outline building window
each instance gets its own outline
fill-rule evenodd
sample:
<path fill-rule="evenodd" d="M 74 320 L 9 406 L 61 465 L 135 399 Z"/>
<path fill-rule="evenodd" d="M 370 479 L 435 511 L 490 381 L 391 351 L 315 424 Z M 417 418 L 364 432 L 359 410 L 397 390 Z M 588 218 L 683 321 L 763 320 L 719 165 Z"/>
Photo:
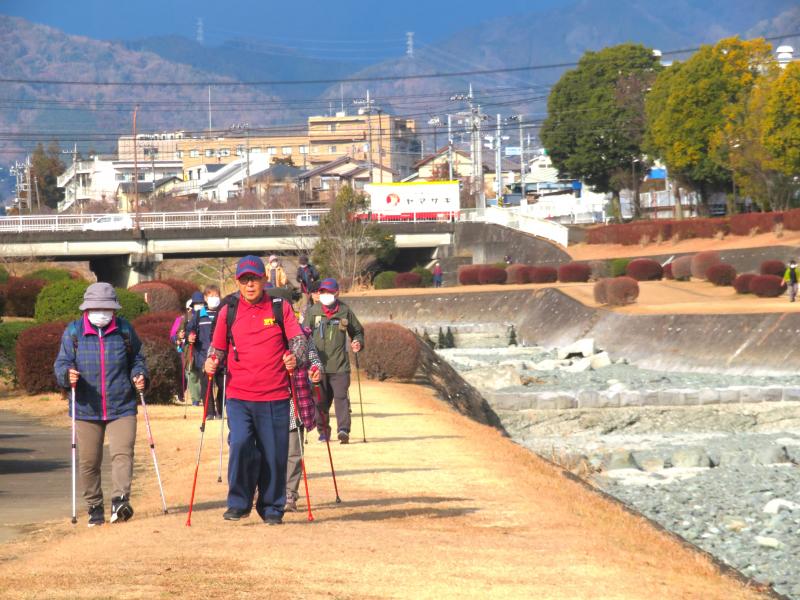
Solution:
<path fill-rule="evenodd" d="M 299 152 L 302 156 L 302 154 L 307 154 L 308 152 L 308 148 L 306 145 L 302 145 L 300 146 L 299 147 Z"/>
<path fill-rule="evenodd" d="M 260 154 L 261 152 L 261 148 L 259 147 L 254 147 L 250 149 L 250 153 L 253 154 Z"/>
<path fill-rule="evenodd" d="M 177 150 L 175 153 L 176 160 L 177 159 L 182 159 L 183 157 L 183 151 L 181 150 Z"/>
<path fill-rule="evenodd" d="M 230 156 L 230 149 L 226 148 L 224 148 L 220 150 L 220 156 L 221 156 L 225 157 Z"/>
<path fill-rule="evenodd" d="M 328 130 L 329 132 L 333 132 L 336 131 L 336 124 L 334 123 L 330 123 L 332 124 L 328 124 Z"/>
<path fill-rule="evenodd" d="M 290 146 L 283 146 L 282 149 L 282 154 L 285 155 L 291 155 L 292 153 L 292 147 Z"/>
<path fill-rule="evenodd" d="M 116 173 L 115 176 L 115 181 L 120 182 L 126 181 L 125 180 L 125 175 L 121 173 Z"/>
<path fill-rule="evenodd" d="M 145 173 L 143 172 L 139 173 L 138 174 L 138 181 L 145 181 Z"/>
<path fill-rule="evenodd" d="M 239 156 L 243 156 L 245 153 L 245 147 L 241 145 L 238 145 L 236 148 L 236 155 Z"/>
<path fill-rule="evenodd" d="M 205 156 L 208 157 L 213 157 L 214 155 L 214 150 L 212 149 L 206 149 L 205 152 Z"/>
<path fill-rule="evenodd" d="M 267 151 L 268 155 L 272 156 L 277 154 L 277 148 L 275 147 L 267 147 Z"/>
<path fill-rule="evenodd" d="M 369 152 L 369 143 L 365 143 L 364 145 L 363 143 L 363 149 L 362 147 L 363 152 Z"/>
<path fill-rule="evenodd" d="M 195 158 L 199 156 L 199 151 L 196 149 L 191 149 L 189 152 L 189 156 L 193 158 Z"/>
<path fill-rule="evenodd" d="M 328 152 L 332 154 L 337 152 L 337 147 L 336 145 L 332 145 L 328 147 Z"/>

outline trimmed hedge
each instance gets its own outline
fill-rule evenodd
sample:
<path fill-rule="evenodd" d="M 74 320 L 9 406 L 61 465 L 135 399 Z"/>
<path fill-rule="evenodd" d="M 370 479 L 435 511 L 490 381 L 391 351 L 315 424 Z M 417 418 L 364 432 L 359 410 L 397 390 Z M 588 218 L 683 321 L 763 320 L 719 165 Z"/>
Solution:
<path fill-rule="evenodd" d="M 481 265 L 478 271 L 478 283 L 482 285 L 493 284 L 505 284 L 507 277 L 506 269 L 498 266 L 485 265 Z"/>
<path fill-rule="evenodd" d="M 151 311 L 179 311 L 181 307 L 178 294 L 171 286 L 159 282 L 154 281 L 150 282 L 143 282 L 130 287 L 129 290 L 143 296 Z"/>
<path fill-rule="evenodd" d="M 609 269 L 609 275 L 612 277 L 617 277 L 622 276 L 626 274 L 628 266 L 632 259 L 624 258 L 618 258 L 610 260 Z"/>
<path fill-rule="evenodd" d="M 639 295 L 639 285 L 637 281 L 630 277 L 624 276 L 608 280 L 606 291 L 607 303 L 613 306 L 620 306 L 635 303 Z"/>
<path fill-rule="evenodd" d="M 46 280 L 11 277 L 6 285 L 6 299 L 7 311 L 8 316 L 29 317 L 34 316 L 37 297 L 41 291 L 47 284 Z"/>
<path fill-rule="evenodd" d="M 146 313 L 138 317 L 131 323 L 135 330 L 138 332 L 140 328 L 153 328 L 161 333 L 163 339 L 168 339 L 171 327 L 175 320 L 182 314 L 176 311 L 164 311 L 160 312 L 152 312 Z"/>
<path fill-rule="evenodd" d="M 18 338 L 21 332 L 36 325 L 32 322 L 20 321 L 18 322 L 8 322 L 0 323 L 0 377 L 9 380 L 13 385 L 17 385 L 16 364 L 16 346 Z"/>
<path fill-rule="evenodd" d="M 761 275 L 774 275 L 783 278 L 787 267 L 781 260 L 766 260 L 761 263 L 759 271 Z"/>
<path fill-rule="evenodd" d="M 682 281 L 689 281 L 692 274 L 691 264 L 692 266 L 692 256 L 681 256 L 672 262 L 672 267 L 671 271 L 675 280 Z"/>
<path fill-rule="evenodd" d="M 513 264 L 506 267 L 507 279 L 507 283 L 512 284 L 524 284 L 529 283 L 529 279 L 528 275 L 529 269 L 528 265 L 517 264 Z"/>
<path fill-rule="evenodd" d="M 422 277 L 417 273 L 407 272 L 405 273 L 398 273 L 395 278 L 394 283 L 396 288 L 417 288 L 422 287 Z"/>
<path fill-rule="evenodd" d="M 707 279 L 706 272 L 711 266 L 719 264 L 722 262 L 721 258 L 718 252 L 714 251 L 704 251 L 696 254 L 692 257 L 691 266 L 691 271 L 692 277 L 699 279 Z"/>
<path fill-rule="evenodd" d="M 421 279 L 421 287 L 432 287 L 433 283 L 433 275 L 432 271 L 424 267 L 420 266 L 413 267 L 410 272 L 420 275 Z"/>
<path fill-rule="evenodd" d="M 649 281 L 662 279 L 663 273 L 663 269 L 659 262 L 651 259 L 642 258 L 631 260 L 628 264 L 625 272 L 627 276 L 639 281 Z"/>
<path fill-rule="evenodd" d="M 165 284 L 174 289 L 177 294 L 181 309 L 185 307 L 186 302 L 190 299 L 192 294 L 196 291 L 199 291 L 199 287 L 194 283 L 189 281 L 178 279 L 169 278 L 165 279 L 160 279 L 156 281 L 159 283 Z"/>
<path fill-rule="evenodd" d="M 737 275 L 735 268 L 731 265 L 723 263 L 712 265 L 706 272 L 706 277 L 708 281 L 717 286 L 731 286 L 735 280 Z"/>
<path fill-rule="evenodd" d="M 391 289 L 395 287 L 395 279 L 398 274 L 396 271 L 386 271 L 379 273 L 374 277 L 373 282 L 374 289 Z"/>
<path fill-rule="evenodd" d="M 758 233 L 767 233 L 772 231 L 777 223 L 783 222 L 783 213 L 745 213 L 730 216 L 730 230 L 734 235 L 747 236 L 754 230 Z"/>
<path fill-rule="evenodd" d="M 150 385 L 147 392 L 147 401 L 153 403 L 170 403 L 174 395 L 178 393 L 177 385 L 180 380 L 180 373 L 181 365 L 180 356 L 169 341 L 168 333 L 171 322 L 166 327 L 166 335 L 163 330 L 162 325 L 156 322 L 150 322 L 138 326 L 134 324 L 134 328 L 142 343 L 142 349 L 146 362 L 150 379 Z"/>
<path fill-rule="evenodd" d="M 757 275 L 752 273 L 746 273 L 737 276 L 733 282 L 733 286 L 738 294 L 747 294 L 751 293 L 750 289 L 750 285 L 752 281 Z"/>
<path fill-rule="evenodd" d="M 62 281 L 68 281 L 74 278 L 69 271 L 53 268 L 45 268 L 43 269 L 39 269 L 25 276 L 28 279 L 40 279 L 52 283 Z"/>
<path fill-rule="evenodd" d="M 407 380 L 411 379 L 416 372 L 420 362 L 420 341 L 413 332 L 395 323 L 383 322 L 365 324 L 364 329 L 365 344 L 364 349 L 360 354 L 360 365 L 370 378 L 376 378 L 382 381 L 388 378 Z"/>
<path fill-rule="evenodd" d="M 15 362 L 18 381 L 20 386 L 30 395 L 46 392 L 56 391 L 60 390 L 53 372 L 53 366 L 59 350 L 61 338 L 67 324 L 66 322 L 51 322 L 33 326 L 26 329 L 20 333 L 17 341 Z"/>
<path fill-rule="evenodd" d="M 477 285 L 479 282 L 479 273 L 480 265 L 463 265 L 458 268 L 458 280 L 460 285 Z"/>
<path fill-rule="evenodd" d="M 117 313 L 131 322 L 141 315 L 148 311 L 148 306 L 141 295 L 123 288 L 115 288 L 119 303 L 122 307 Z"/>
<path fill-rule="evenodd" d="M 558 281 L 563 283 L 572 282 L 588 282 L 591 275 L 591 267 L 585 263 L 573 262 L 558 266 Z"/>
<path fill-rule="evenodd" d="M 607 291 L 608 283 L 609 279 L 604 278 L 597 281 L 594 286 L 593 290 L 593 294 L 595 302 L 599 304 L 607 304 L 608 300 Z"/>
<path fill-rule="evenodd" d="M 760 297 L 777 297 L 784 293 L 786 288 L 782 278 L 774 275 L 756 275 L 750 282 L 749 288 L 750 292 Z"/>
<path fill-rule="evenodd" d="M 540 284 L 545 283 L 554 283 L 558 281 L 558 271 L 555 267 L 547 266 L 534 266 L 529 268 L 528 273 L 528 277 L 531 283 L 536 283 Z"/>
<path fill-rule="evenodd" d="M 69 321 L 78 318 L 82 312 L 78 308 L 82 302 L 85 291 L 89 284 L 85 282 L 68 279 L 51 283 L 42 290 L 37 299 L 35 309 L 35 320 L 40 323 L 58 321 Z"/>

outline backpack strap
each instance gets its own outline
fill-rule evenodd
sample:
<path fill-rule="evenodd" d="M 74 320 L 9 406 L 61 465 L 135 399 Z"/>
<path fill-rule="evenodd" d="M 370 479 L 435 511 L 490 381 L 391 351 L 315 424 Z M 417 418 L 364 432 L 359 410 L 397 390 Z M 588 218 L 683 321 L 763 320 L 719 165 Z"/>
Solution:
<path fill-rule="evenodd" d="M 232 327 L 235 321 L 240 298 L 238 292 L 225 297 L 223 301 L 228 307 L 226 315 L 226 338 L 233 353 L 234 360 L 239 361 L 238 352 L 232 331 Z M 283 310 L 283 299 L 279 297 L 272 297 L 267 295 L 272 301 L 273 316 L 276 324 L 280 327 L 284 344 L 284 348 L 288 348 L 288 341 L 285 330 Z"/>
<path fill-rule="evenodd" d="M 288 349 L 289 345 L 285 330 L 283 310 L 283 299 L 279 297 L 272 297 L 272 306 L 274 318 L 276 323 L 280 327 L 285 349 Z"/>

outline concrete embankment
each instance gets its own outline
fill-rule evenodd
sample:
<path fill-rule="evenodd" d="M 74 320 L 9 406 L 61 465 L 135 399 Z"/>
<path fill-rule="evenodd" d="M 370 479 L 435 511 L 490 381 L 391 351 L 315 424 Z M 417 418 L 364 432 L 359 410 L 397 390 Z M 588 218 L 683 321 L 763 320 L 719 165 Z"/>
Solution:
<path fill-rule="evenodd" d="M 600 308 L 588 307 L 555 288 L 482 292 L 464 292 L 457 289 L 420 295 L 372 296 L 349 295 L 346 300 L 364 322 L 395 321 L 408 327 L 435 333 L 439 327 L 452 327 L 458 345 L 459 335 L 480 334 L 496 338 L 504 336 L 511 325 L 515 327 L 520 344 L 550 347 L 562 346 L 584 337 L 591 337 L 614 358 L 623 357 L 640 367 L 661 370 L 727 372 L 732 374 L 777 375 L 796 373 L 800 367 L 800 313 L 740 314 L 663 314 L 631 315 Z"/>

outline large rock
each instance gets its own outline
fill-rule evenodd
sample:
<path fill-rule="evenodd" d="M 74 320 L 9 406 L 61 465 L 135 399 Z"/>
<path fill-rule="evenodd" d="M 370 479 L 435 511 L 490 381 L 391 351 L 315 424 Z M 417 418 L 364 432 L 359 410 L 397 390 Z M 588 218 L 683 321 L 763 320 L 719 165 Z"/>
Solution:
<path fill-rule="evenodd" d="M 573 361 L 571 365 L 566 366 L 561 368 L 563 371 L 571 373 L 577 373 L 584 372 L 592 368 L 592 363 L 591 358 L 580 358 Z"/>
<path fill-rule="evenodd" d="M 634 469 L 641 470 L 632 453 L 626 450 L 617 450 L 604 457 L 604 466 L 606 470 L 629 469 Z"/>
<path fill-rule="evenodd" d="M 763 512 L 769 514 L 777 514 L 783 510 L 792 511 L 800 510 L 800 504 L 783 499 L 776 498 L 769 501 L 763 508 Z"/>
<path fill-rule="evenodd" d="M 755 449 L 751 455 L 751 463 L 755 465 L 767 465 L 791 463 L 790 459 L 784 446 L 770 445 Z"/>
<path fill-rule="evenodd" d="M 613 364 L 609 355 L 607 352 L 603 351 L 590 357 L 591 364 L 591 368 L 595 370 L 601 369 L 612 365 Z"/>
<path fill-rule="evenodd" d="M 671 454 L 670 461 L 673 468 L 697 468 L 699 467 L 708 468 L 712 467 L 712 462 L 705 450 L 697 447 L 681 448 Z"/>
<path fill-rule="evenodd" d="M 514 366 L 508 365 L 473 369 L 462 374 L 463 378 L 469 383 L 478 389 L 495 390 L 522 385 L 522 380 L 520 375 Z"/>
<path fill-rule="evenodd" d="M 561 360 L 572 357 L 589 357 L 595 354 L 595 346 L 593 338 L 584 338 L 573 343 L 565 347 L 557 349 L 557 357 Z"/>

